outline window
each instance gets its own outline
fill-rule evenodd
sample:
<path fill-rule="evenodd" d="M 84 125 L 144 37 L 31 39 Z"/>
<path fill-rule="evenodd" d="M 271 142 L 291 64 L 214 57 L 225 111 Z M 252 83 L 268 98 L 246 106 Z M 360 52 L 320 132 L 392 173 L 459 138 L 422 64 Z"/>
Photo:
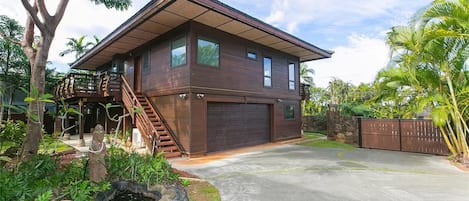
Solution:
<path fill-rule="evenodd" d="M 148 69 L 150 66 L 150 51 L 147 51 L 143 53 L 142 58 L 143 62 L 142 63 L 142 68 L 144 69 Z"/>
<path fill-rule="evenodd" d="M 198 46 L 197 57 L 198 64 L 202 64 L 211 66 L 215 67 L 219 67 L 219 44 L 216 42 L 207 40 L 207 39 L 202 38 L 198 38 L 197 45 Z"/>
<path fill-rule="evenodd" d="M 289 90 L 295 90 L 295 65 L 294 63 L 290 63 L 288 66 L 289 83 Z"/>
<path fill-rule="evenodd" d="M 284 109 L 284 116 L 285 120 L 291 120 L 295 119 L 294 108 L 294 106 L 292 105 L 286 105 Z"/>
<path fill-rule="evenodd" d="M 171 66 L 174 67 L 187 64 L 186 63 L 186 38 L 184 37 L 182 38 L 181 38 L 172 42 L 171 45 Z"/>
<path fill-rule="evenodd" d="M 272 67 L 272 59 L 267 57 L 264 57 L 263 67 L 264 69 L 264 86 L 267 87 L 272 87 L 272 71 L 271 73 Z"/>
<path fill-rule="evenodd" d="M 247 57 L 250 59 L 257 60 L 257 54 L 254 52 L 248 51 L 247 53 Z"/>

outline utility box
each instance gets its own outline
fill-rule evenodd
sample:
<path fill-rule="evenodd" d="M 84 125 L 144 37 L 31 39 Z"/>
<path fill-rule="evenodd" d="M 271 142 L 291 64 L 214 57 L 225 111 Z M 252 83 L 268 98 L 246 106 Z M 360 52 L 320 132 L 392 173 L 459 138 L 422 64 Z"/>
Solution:
<path fill-rule="evenodd" d="M 144 148 L 145 146 L 144 141 L 140 132 L 137 128 L 133 128 L 132 133 L 132 146 L 136 148 Z"/>

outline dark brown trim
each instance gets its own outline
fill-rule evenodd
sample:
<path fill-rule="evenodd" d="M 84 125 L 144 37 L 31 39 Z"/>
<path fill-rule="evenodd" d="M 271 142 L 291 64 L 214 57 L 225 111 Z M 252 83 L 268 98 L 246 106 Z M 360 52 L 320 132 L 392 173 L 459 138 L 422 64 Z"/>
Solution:
<path fill-rule="evenodd" d="M 171 95 L 183 93 L 189 93 L 190 87 L 180 87 L 182 88 L 178 88 L 167 90 L 159 90 L 155 89 L 151 90 L 148 90 L 144 92 L 148 97 L 152 97 L 163 96 Z"/>
<path fill-rule="evenodd" d="M 267 93 L 261 92 L 255 92 L 236 90 L 227 89 L 215 88 L 199 87 L 193 86 L 189 88 L 192 93 L 204 93 L 209 94 L 224 95 L 241 96 L 245 96 L 261 98 L 279 99 L 300 100 L 301 97 L 299 95 L 295 96 L 293 96 L 290 94 L 280 94 L 276 93 L 275 96 L 266 94 Z"/>

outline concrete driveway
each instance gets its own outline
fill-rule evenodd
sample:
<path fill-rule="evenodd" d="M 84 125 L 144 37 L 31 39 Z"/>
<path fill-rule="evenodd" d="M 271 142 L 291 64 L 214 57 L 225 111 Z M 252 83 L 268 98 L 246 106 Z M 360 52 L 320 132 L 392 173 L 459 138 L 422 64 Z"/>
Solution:
<path fill-rule="evenodd" d="M 264 148 L 260 150 L 247 152 L 208 162 L 203 159 L 192 159 L 188 161 L 173 161 L 173 167 L 184 170 L 207 180 L 218 188 L 223 201 L 310 201 L 314 200 L 323 201 L 364 201 L 368 200 L 411 201 L 469 201 L 469 172 L 464 172 L 450 165 L 444 157 L 429 155 L 377 150 L 356 149 L 352 150 L 314 148 L 295 145 L 281 145 L 276 147 Z"/>

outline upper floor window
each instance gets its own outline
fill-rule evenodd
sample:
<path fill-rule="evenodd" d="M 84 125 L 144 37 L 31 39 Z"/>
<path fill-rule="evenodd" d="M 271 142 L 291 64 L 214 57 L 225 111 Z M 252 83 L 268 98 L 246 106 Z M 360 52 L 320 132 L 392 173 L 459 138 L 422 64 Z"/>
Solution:
<path fill-rule="evenodd" d="M 289 90 L 295 90 L 295 65 L 294 63 L 290 63 L 288 66 L 288 70 L 289 82 Z"/>
<path fill-rule="evenodd" d="M 257 54 L 255 52 L 249 51 L 247 53 L 247 57 L 250 59 L 257 60 Z"/>
<path fill-rule="evenodd" d="M 272 87 L 272 59 L 267 57 L 264 57 L 263 64 L 264 74 L 264 86 L 267 87 Z"/>
<path fill-rule="evenodd" d="M 202 64 L 217 67 L 219 67 L 219 43 L 214 41 L 199 37 L 197 43 L 197 48 L 198 46 L 197 53 L 197 60 L 198 64 Z"/>
<path fill-rule="evenodd" d="M 147 51 L 143 53 L 142 58 L 143 62 L 142 63 L 142 68 L 144 69 L 148 69 L 150 66 L 150 51 Z"/>
<path fill-rule="evenodd" d="M 186 63 L 186 38 L 184 37 L 181 38 L 176 40 L 171 43 L 171 66 L 174 67 L 187 64 Z"/>

